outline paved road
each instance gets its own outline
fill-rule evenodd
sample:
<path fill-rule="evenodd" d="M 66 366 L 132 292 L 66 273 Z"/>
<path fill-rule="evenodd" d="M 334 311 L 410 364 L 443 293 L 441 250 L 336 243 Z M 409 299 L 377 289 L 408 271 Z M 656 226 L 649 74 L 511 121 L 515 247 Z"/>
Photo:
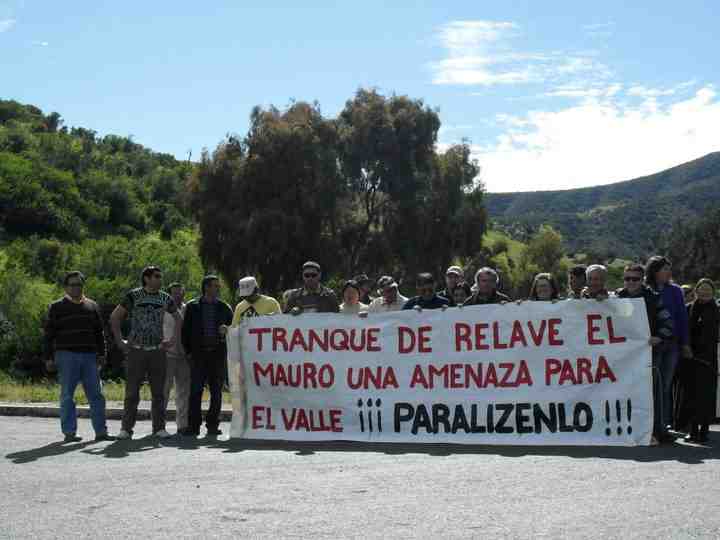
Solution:
<path fill-rule="evenodd" d="M 340 443 L 324 445 L 270 445 L 204 440 L 160 443 L 148 437 L 149 423 L 140 423 L 136 441 L 57 444 L 58 420 L 0 416 L 0 486 L 0 538 L 118 538 L 141 537 L 212 538 L 409 538 L 720 538 L 720 433 L 714 432 L 715 447 L 674 446 L 636 449 L 588 448 L 414 446 L 380 445 L 371 447 Z M 89 422 L 81 420 L 80 434 L 90 436 Z"/>

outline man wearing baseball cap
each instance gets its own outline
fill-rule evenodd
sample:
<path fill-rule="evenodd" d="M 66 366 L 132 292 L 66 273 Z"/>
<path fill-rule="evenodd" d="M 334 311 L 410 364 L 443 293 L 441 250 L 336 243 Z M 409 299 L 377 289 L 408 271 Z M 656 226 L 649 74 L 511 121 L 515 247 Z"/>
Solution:
<path fill-rule="evenodd" d="M 438 293 L 438 295 L 446 298 L 450 301 L 450 307 L 455 305 L 453 292 L 458 283 L 464 281 L 464 276 L 462 268 L 458 266 L 450 266 L 446 272 L 445 278 L 446 288 Z"/>
<path fill-rule="evenodd" d="M 309 261 L 303 264 L 302 269 L 303 287 L 292 290 L 289 294 L 285 309 L 285 313 L 289 313 L 296 315 L 303 313 L 318 313 L 339 312 L 339 305 L 337 297 L 334 292 L 320 283 L 321 275 L 321 267 L 317 262 Z"/>
<path fill-rule="evenodd" d="M 232 322 L 232 326 L 237 326 L 245 318 L 272 315 L 281 313 L 281 309 L 279 304 L 276 299 L 259 293 L 259 289 L 256 277 L 248 276 L 239 280 L 237 293 L 240 301 L 236 307 Z"/>
<path fill-rule="evenodd" d="M 401 310 L 408 299 L 399 293 L 398 285 L 392 276 L 385 275 L 379 278 L 377 283 L 378 291 L 381 295 L 370 303 L 368 312 L 373 313 L 381 313 Z"/>

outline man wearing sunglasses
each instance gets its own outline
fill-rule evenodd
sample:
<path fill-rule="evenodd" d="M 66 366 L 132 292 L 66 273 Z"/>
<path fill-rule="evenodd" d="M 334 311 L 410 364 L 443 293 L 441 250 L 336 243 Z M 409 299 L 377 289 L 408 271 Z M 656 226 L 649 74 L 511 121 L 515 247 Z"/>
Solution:
<path fill-rule="evenodd" d="M 290 292 L 284 312 L 296 315 L 303 313 L 335 313 L 339 312 L 339 305 L 337 297 L 333 291 L 320 283 L 321 277 L 321 267 L 317 262 L 309 261 L 302 265 L 303 287 L 295 289 Z"/>
<path fill-rule="evenodd" d="M 128 292 L 121 303 L 116 307 L 111 316 L 111 325 L 116 344 L 126 355 L 126 384 L 122 428 L 118 435 L 118 439 L 131 439 L 135 423 L 140 395 L 140 388 L 146 376 L 150 383 L 152 399 L 151 410 L 153 435 L 162 438 L 171 437 L 165 428 L 165 405 L 164 390 L 167 366 L 166 353 L 179 337 L 181 318 L 176 304 L 169 294 L 160 290 L 162 285 L 162 270 L 155 266 L 148 266 L 142 271 L 141 278 L 142 286 Z M 175 321 L 175 331 L 173 336 L 165 338 L 163 324 L 165 313 L 169 313 Z M 122 337 L 121 326 L 122 322 L 128 316 L 130 321 L 130 330 L 127 341 Z"/>
<path fill-rule="evenodd" d="M 655 367 L 658 346 L 664 343 L 671 342 L 673 338 L 673 320 L 670 311 L 663 306 L 662 296 L 655 292 L 643 283 L 645 269 L 640 263 L 633 263 L 625 266 L 623 278 L 624 286 L 615 293 L 621 298 L 644 298 L 650 333 L 650 344 L 653 348 L 653 364 Z M 661 411 L 660 399 L 663 391 L 659 387 L 655 369 L 653 370 L 654 428 L 655 445 L 658 438 L 661 442 L 668 442 L 674 438 L 664 433 Z"/>
<path fill-rule="evenodd" d="M 436 286 L 434 278 L 431 273 L 419 273 L 416 279 L 416 284 L 417 296 L 408 300 L 403 307 L 403 310 L 416 309 L 444 309 L 448 307 L 450 303 L 448 299 L 435 293 Z"/>
<path fill-rule="evenodd" d="M 45 343 L 46 365 L 49 372 L 58 369 L 61 388 L 60 409 L 60 420 L 65 442 L 76 442 L 82 440 L 77 434 L 77 419 L 74 395 L 77 385 L 81 382 L 90 407 L 91 419 L 96 441 L 113 439 L 107 432 L 105 409 L 105 399 L 102 393 L 98 367 L 103 365 L 106 354 L 106 346 L 102 320 L 97 303 L 83 295 L 85 279 L 81 271 L 68 272 L 64 279 L 65 296 L 50 305 L 45 327 Z"/>

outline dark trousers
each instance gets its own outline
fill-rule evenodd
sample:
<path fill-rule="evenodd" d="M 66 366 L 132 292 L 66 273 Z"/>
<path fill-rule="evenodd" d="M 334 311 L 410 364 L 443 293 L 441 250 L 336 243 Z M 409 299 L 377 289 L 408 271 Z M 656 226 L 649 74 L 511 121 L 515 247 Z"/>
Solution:
<path fill-rule="evenodd" d="M 191 387 L 188 416 L 188 427 L 193 433 L 198 434 L 202 423 L 202 396 L 206 383 L 210 391 L 210 405 L 205 418 L 206 428 L 211 429 L 217 429 L 220 422 L 219 418 L 222 404 L 222 389 L 225 378 L 226 352 L 224 348 L 208 351 L 193 351 L 191 364 Z"/>
<path fill-rule="evenodd" d="M 136 420 L 140 389 L 146 375 L 149 380 L 152 398 L 151 413 L 153 434 L 165 428 L 165 406 L 164 389 L 166 374 L 166 354 L 164 350 L 157 350 L 147 351 L 131 348 L 127 354 L 126 367 L 126 381 L 124 405 L 124 415 L 122 421 L 122 429 L 129 432 L 133 431 Z"/>

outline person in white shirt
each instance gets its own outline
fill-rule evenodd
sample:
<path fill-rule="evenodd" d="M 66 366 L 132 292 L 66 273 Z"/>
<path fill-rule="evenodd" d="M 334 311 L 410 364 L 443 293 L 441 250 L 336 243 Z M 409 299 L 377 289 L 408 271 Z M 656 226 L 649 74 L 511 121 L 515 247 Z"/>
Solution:
<path fill-rule="evenodd" d="M 368 306 L 360 301 L 361 290 L 359 284 L 353 280 L 349 280 L 343 285 L 342 294 L 343 302 L 339 308 L 339 312 L 345 314 L 358 314 L 367 312 Z"/>
<path fill-rule="evenodd" d="M 190 391 L 190 367 L 181 342 L 180 335 L 175 335 L 176 325 L 175 319 L 170 315 L 166 313 L 163 320 L 163 328 L 164 338 L 170 340 L 174 339 L 172 347 L 168 350 L 166 356 L 167 362 L 166 377 L 164 391 L 166 408 L 171 390 L 175 386 L 176 424 L 178 434 L 182 434 L 188 429 L 188 407 Z M 185 307 L 184 299 L 185 289 L 181 283 L 172 283 L 168 290 L 178 308 L 181 318 L 181 325 Z"/>
<path fill-rule="evenodd" d="M 381 313 L 401 310 L 408 299 L 399 293 L 398 289 L 398 285 L 392 276 L 382 276 L 377 283 L 381 296 L 373 300 L 368 309 L 369 313 Z"/>

